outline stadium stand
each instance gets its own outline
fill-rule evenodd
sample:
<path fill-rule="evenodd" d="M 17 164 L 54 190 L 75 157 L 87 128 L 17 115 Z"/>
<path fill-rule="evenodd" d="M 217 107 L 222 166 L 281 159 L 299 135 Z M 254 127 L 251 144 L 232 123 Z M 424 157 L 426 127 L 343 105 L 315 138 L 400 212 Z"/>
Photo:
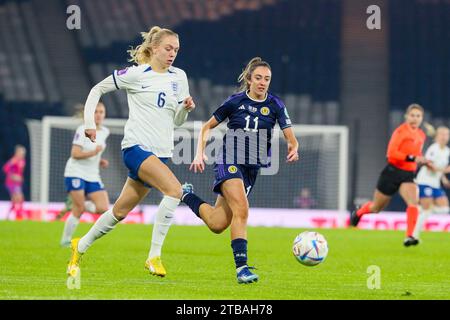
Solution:
<path fill-rule="evenodd" d="M 259 55 L 270 62 L 274 72 L 273 91 L 279 95 L 289 97 L 293 120 L 298 123 L 337 124 L 339 120 L 338 106 L 339 94 L 339 24 L 340 2 L 335 0 L 305 1 L 300 4 L 296 1 L 261 1 L 195 1 L 187 0 L 167 1 L 143 0 L 122 2 L 110 0 L 79 0 L 69 2 L 87 8 L 86 27 L 80 30 L 78 38 L 90 70 L 92 79 L 99 80 L 116 68 L 125 67 L 127 58 L 126 51 L 130 45 L 137 45 L 142 40 L 136 35 L 155 24 L 172 28 L 180 34 L 182 48 L 176 64 L 187 71 L 190 78 L 192 94 L 203 111 L 193 114 L 194 120 L 204 120 L 235 88 L 236 78 L 244 65 L 252 56 Z M 118 93 L 107 101 L 115 116 L 122 117 L 126 115 L 123 93 Z M 295 107 L 301 102 L 304 106 L 303 111 L 308 111 L 306 116 Z M 302 10 L 292 10 L 300 6 Z M 329 21 L 324 25 L 323 20 Z"/>
<path fill-rule="evenodd" d="M 13 144 L 8 137 L 12 134 L 18 135 L 17 140 L 26 145 L 28 140 L 24 122 L 28 118 L 38 119 L 45 115 L 69 115 L 68 102 L 83 102 L 86 97 L 82 90 L 76 86 L 72 90 L 60 81 L 60 74 L 64 72 L 62 61 L 54 59 L 54 48 L 48 38 L 48 31 L 66 18 L 65 5 L 78 5 L 83 9 L 82 29 L 69 33 L 76 45 L 63 48 L 68 60 L 81 56 L 83 65 L 78 71 L 86 87 L 90 87 L 113 71 L 127 65 L 127 48 L 140 43 L 139 32 L 147 30 L 151 25 L 159 25 L 173 29 L 180 34 L 182 48 L 175 64 L 188 72 L 191 93 L 199 106 L 198 111 L 192 114 L 192 120 L 205 120 L 222 101 L 236 89 L 236 78 L 247 61 L 257 54 L 271 63 L 274 75 L 271 91 L 283 97 L 295 124 L 342 124 L 342 111 L 340 107 L 342 2 L 338 0 L 213 0 L 206 1 L 188 0 L 67 0 L 62 2 L 51 0 L 53 9 L 46 14 L 47 6 L 38 0 L 0 0 L 0 106 L 5 115 L 0 119 L 1 163 L 12 153 Z M 389 89 L 391 114 L 390 123 L 391 129 L 402 121 L 402 111 L 412 100 L 423 104 L 427 110 L 427 119 L 436 124 L 449 124 L 450 82 L 450 41 L 449 24 L 450 2 L 442 0 L 389 0 Z M 116 92 L 104 97 L 109 117 L 123 118 L 127 116 L 126 97 L 123 92 Z M 6 198 L 5 190 L 1 189 L 0 198 Z"/>
<path fill-rule="evenodd" d="M 16 144 L 23 144 L 28 148 L 29 144 L 28 133 L 25 123 L 25 119 L 40 119 L 44 115 L 61 115 L 61 98 L 51 68 L 51 63 L 48 58 L 45 48 L 39 40 L 40 28 L 35 19 L 28 1 L 15 2 L 9 1 L 0 1 L 0 109 L 2 113 L 0 120 L 0 162 L 4 163 L 12 154 Z M 0 198 L 5 199 L 9 198 L 3 186 L 0 190 Z M 29 185 L 25 183 L 25 194 L 29 194 Z M 29 180 L 29 165 L 24 173 Z"/>
<path fill-rule="evenodd" d="M 450 19 L 450 2 L 439 0 L 418 0 L 410 1 L 400 0 L 389 2 L 390 16 L 390 97 L 392 113 L 392 126 L 401 120 L 401 112 L 411 101 L 415 101 L 423 105 L 428 112 L 428 118 L 433 118 L 433 123 L 449 125 L 450 109 L 450 65 L 448 57 L 450 56 Z"/>

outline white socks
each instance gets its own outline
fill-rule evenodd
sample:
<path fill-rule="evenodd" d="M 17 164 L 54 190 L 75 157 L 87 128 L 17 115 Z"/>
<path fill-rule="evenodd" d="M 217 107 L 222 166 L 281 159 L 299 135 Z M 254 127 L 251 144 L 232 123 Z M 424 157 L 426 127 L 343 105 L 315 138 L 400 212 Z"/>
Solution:
<path fill-rule="evenodd" d="M 96 208 L 95 204 L 91 201 L 85 201 L 84 206 L 85 204 L 85 210 L 91 213 L 96 213 Z"/>
<path fill-rule="evenodd" d="M 148 258 L 152 258 L 156 256 L 161 256 L 161 249 L 168 231 L 172 222 L 174 215 L 174 213 L 180 202 L 180 200 L 169 196 L 164 196 L 157 210 L 153 227 L 151 247 Z"/>
<path fill-rule="evenodd" d="M 114 217 L 113 213 L 111 208 L 100 216 L 100 217 L 91 228 L 86 235 L 81 238 L 78 244 L 78 251 L 81 253 L 85 253 L 89 247 L 93 244 L 94 241 L 111 231 L 119 221 L 119 220 Z"/>
<path fill-rule="evenodd" d="M 61 244 L 67 243 L 71 241 L 73 233 L 75 232 L 75 230 L 79 223 L 79 218 L 77 218 L 72 214 L 70 214 L 66 220 L 65 224 L 61 241 Z"/>
<path fill-rule="evenodd" d="M 430 215 L 432 211 L 431 209 L 427 210 L 425 210 L 421 208 L 419 212 L 419 216 L 414 230 L 413 235 L 416 239 L 419 239 L 421 231 L 422 231 L 425 221 L 427 220 Z"/>
<path fill-rule="evenodd" d="M 443 207 L 438 206 L 434 206 L 433 209 L 433 213 L 436 214 L 445 214 L 449 213 L 449 207 L 447 207 L 441 206 Z"/>
<path fill-rule="evenodd" d="M 435 214 L 447 214 L 449 211 L 449 207 L 444 207 L 434 206 L 428 210 L 420 209 L 420 212 L 413 235 L 413 236 L 418 239 L 423 229 L 425 222 L 432 213 Z"/>

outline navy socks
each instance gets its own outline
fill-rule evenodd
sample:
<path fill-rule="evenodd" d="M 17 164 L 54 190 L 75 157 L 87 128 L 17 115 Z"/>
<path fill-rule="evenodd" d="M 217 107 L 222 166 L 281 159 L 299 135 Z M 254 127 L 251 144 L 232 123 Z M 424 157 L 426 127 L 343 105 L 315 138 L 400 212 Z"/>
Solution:
<path fill-rule="evenodd" d="M 236 268 L 243 267 L 241 266 L 247 265 L 247 239 L 238 238 L 231 241 L 231 246 L 233 250 L 234 260 L 235 260 Z"/>
<path fill-rule="evenodd" d="M 205 203 L 207 203 L 193 193 L 185 193 L 182 198 L 182 201 L 187 204 L 192 211 L 200 218 L 200 214 L 199 209 L 202 204 Z"/>

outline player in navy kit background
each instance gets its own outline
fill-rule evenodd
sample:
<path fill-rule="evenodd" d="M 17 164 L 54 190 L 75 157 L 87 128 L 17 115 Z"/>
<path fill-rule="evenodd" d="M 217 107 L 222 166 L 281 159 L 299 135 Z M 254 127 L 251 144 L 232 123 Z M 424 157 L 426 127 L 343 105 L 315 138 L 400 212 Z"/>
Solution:
<path fill-rule="evenodd" d="M 204 172 L 206 157 L 204 153 L 209 131 L 225 120 L 229 120 L 227 125 L 228 129 L 223 141 L 223 146 L 216 159 L 214 167 L 215 177 L 213 189 L 218 195 L 214 208 L 192 192 L 184 192 L 182 199 L 198 217 L 199 216 L 214 233 L 221 233 L 231 225 L 231 246 L 233 250 L 238 283 L 250 283 L 258 280 L 258 276 L 252 272 L 247 264 L 247 224 L 249 205 L 247 197 L 253 188 L 260 168 L 270 166 L 270 152 L 272 131 L 277 121 L 282 130 L 288 146 L 287 162 L 294 162 L 299 159 L 298 150 L 298 143 L 292 128 L 287 110 L 281 99 L 268 92 L 271 79 L 271 69 L 269 64 L 257 56 L 250 61 L 238 79 L 241 84 L 239 93 L 232 95 L 214 112 L 213 116 L 202 126 L 196 156 L 189 170 Z"/>

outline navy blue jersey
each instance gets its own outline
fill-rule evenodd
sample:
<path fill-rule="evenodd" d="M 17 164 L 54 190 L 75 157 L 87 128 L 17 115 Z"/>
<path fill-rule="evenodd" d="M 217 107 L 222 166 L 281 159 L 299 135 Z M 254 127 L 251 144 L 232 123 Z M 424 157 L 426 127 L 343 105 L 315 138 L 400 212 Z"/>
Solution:
<path fill-rule="evenodd" d="M 216 161 L 228 164 L 236 164 L 260 167 L 266 167 L 270 165 L 270 153 L 272 133 L 274 127 L 277 121 L 281 129 L 291 127 L 291 121 L 284 103 L 275 95 L 268 93 L 267 98 L 262 101 L 252 100 L 245 91 L 231 96 L 212 114 L 219 123 L 227 119 L 229 120 L 227 125 L 228 129 L 224 137 L 222 152 L 219 153 Z"/>

